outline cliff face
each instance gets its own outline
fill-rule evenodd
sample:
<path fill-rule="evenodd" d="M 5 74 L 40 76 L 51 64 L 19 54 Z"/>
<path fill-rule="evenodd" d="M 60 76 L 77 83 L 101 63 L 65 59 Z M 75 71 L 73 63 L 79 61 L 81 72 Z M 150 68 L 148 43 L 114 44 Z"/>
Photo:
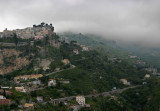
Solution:
<path fill-rule="evenodd" d="M 30 61 L 28 59 L 29 56 L 24 56 L 22 57 L 19 55 L 23 53 L 14 49 L 3 49 L 1 50 L 0 51 L 0 75 L 1 75 L 13 72 L 14 71 L 22 68 L 23 67 L 24 67 L 30 63 Z"/>

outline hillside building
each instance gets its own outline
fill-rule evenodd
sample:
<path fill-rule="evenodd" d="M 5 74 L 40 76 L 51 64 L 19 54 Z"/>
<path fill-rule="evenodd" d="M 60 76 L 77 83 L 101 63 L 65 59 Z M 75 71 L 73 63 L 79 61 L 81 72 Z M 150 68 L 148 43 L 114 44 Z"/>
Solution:
<path fill-rule="evenodd" d="M 121 82 L 125 85 L 130 85 L 130 81 L 129 83 L 126 79 L 120 79 L 120 83 Z"/>
<path fill-rule="evenodd" d="M 0 95 L 0 99 L 5 99 L 7 98 L 2 95 Z"/>
<path fill-rule="evenodd" d="M 43 77 L 43 75 L 41 74 L 35 74 L 37 75 L 33 74 L 31 75 L 26 75 L 14 77 L 14 81 L 16 82 L 22 80 L 35 79 L 37 79 Z"/>
<path fill-rule="evenodd" d="M 24 92 L 25 94 L 26 90 L 24 87 L 15 87 L 15 90 L 20 92 Z"/>
<path fill-rule="evenodd" d="M 49 79 L 48 84 L 49 88 L 51 86 L 56 86 L 56 80 L 54 79 Z"/>
<path fill-rule="evenodd" d="M 150 74 L 146 74 L 144 78 L 150 78 Z"/>
<path fill-rule="evenodd" d="M 85 97 L 83 96 L 76 96 L 76 100 L 80 106 L 81 105 L 84 106 L 85 104 Z"/>
<path fill-rule="evenodd" d="M 7 31 L 7 27 L 3 32 L 0 32 L 0 38 L 3 37 L 13 37 L 14 34 L 16 34 L 18 38 L 27 39 L 34 38 L 36 40 L 40 40 L 44 38 L 45 36 L 54 34 L 54 28 L 51 23 L 50 25 L 44 23 L 39 25 L 34 25 L 33 27 L 29 27 L 24 29 L 8 30 Z"/>
<path fill-rule="evenodd" d="M 43 102 L 43 97 L 42 96 L 38 96 L 37 98 L 37 102 Z"/>
<path fill-rule="evenodd" d="M 0 99 L 0 106 L 8 104 L 6 105 L 9 105 L 11 104 L 11 100 L 9 99 Z"/>
<path fill-rule="evenodd" d="M 68 59 L 64 59 L 63 58 L 62 63 L 66 64 L 64 65 L 70 64 L 70 61 Z"/>
<path fill-rule="evenodd" d="M 73 52 L 74 54 L 78 55 L 79 53 L 78 49 L 74 49 Z"/>
<path fill-rule="evenodd" d="M 25 103 L 24 106 L 24 108 L 33 108 L 34 106 L 34 104 L 32 103 Z"/>

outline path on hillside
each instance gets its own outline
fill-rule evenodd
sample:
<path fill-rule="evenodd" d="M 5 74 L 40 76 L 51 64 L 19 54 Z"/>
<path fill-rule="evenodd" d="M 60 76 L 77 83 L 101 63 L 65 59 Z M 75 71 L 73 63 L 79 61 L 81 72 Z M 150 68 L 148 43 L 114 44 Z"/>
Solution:
<path fill-rule="evenodd" d="M 58 71 L 56 71 L 49 73 L 45 74 L 45 76 L 49 76 L 54 74 L 60 72 L 67 70 L 70 70 L 76 67 L 77 66 L 71 65 L 71 67 L 67 69 L 63 69 Z M 39 90 L 45 89 L 45 87 L 42 87 L 38 88 L 31 88 L 27 90 L 27 93 L 34 91 Z"/>
<path fill-rule="evenodd" d="M 45 76 L 49 76 L 53 74 L 67 70 L 70 70 L 76 67 L 77 66 L 71 65 L 71 67 L 67 69 L 63 69 L 58 71 L 56 71 L 49 73 L 45 74 Z"/>
<path fill-rule="evenodd" d="M 15 47 L 17 45 L 15 43 L 11 43 L 7 42 L 9 43 L 5 42 L 0 42 L 0 45 L 8 47 Z M 29 44 L 26 42 L 18 42 L 17 46 L 24 46 Z"/>

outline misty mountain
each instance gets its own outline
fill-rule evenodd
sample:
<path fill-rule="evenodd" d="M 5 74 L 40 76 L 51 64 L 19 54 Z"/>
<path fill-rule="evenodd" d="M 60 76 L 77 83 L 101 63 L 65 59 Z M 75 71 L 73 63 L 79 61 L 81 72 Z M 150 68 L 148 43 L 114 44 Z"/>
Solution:
<path fill-rule="evenodd" d="M 101 37 L 101 36 L 90 34 L 74 33 L 70 32 L 66 32 L 64 33 L 60 33 L 59 35 L 62 42 L 63 40 L 67 42 L 76 41 L 81 44 L 83 44 L 89 46 L 90 46 L 91 49 L 95 49 L 99 51 L 101 51 L 105 54 L 110 57 L 126 58 L 127 58 L 128 54 L 123 51 L 120 51 L 118 47 L 119 47 L 116 43 L 116 41 L 112 40 L 108 40 Z"/>
<path fill-rule="evenodd" d="M 146 47 L 142 45 L 138 44 L 132 44 L 124 43 L 120 43 L 116 45 L 120 46 L 119 47 L 119 49 L 130 53 L 134 55 L 137 55 L 138 56 L 143 60 L 157 68 L 160 69 L 160 48 Z"/>
<path fill-rule="evenodd" d="M 87 45 L 92 47 L 90 48 L 97 49 L 101 49 L 109 56 L 114 57 L 114 56 L 127 59 L 128 55 L 128 54 L 135 55 L 139 57 L 143 60 L 149 64 L 153 67 L 157 67 L 159 70 L 160 66 L 160 48 L 154 48 L 149 46 L 147 47 L 143 45 L 138 43 L 122 42 L 116 41 L 109 39 L 104 38 L 100 36 L 91 34 L 86 34 L 76 33 L 67 32 L 59 34 L 61 38 L 61 40 L 65 40 L 66 42 L 75 41 L 79 41 L 77 42 Z"/>

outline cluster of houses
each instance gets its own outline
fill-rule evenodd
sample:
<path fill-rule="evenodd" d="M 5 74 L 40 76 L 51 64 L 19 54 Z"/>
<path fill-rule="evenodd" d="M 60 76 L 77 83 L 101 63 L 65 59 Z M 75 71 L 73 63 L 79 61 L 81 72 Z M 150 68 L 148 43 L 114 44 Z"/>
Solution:
<path fill-rule="evenodd" d="M 44 84 L 42 84 L 40 79 L 38 79 L 44 76 L 41 74 L 34 74 L 30 75 L 25 75 L 14 77 L 15 84 L 16 82 L 19 86 L 14 88 L 16 89 L 14 90 L 25 93 L 28 92 L 33 91 L 40 88 L 41 89 L 46 88 L 44 87 L 49 87 L 53 86 L 53 87 L 57 85 L 55 84 L 57 84 L 55 79 L 49 79 L 47 85 L 48 86 L 44 86 Z M 69 84 L 70 82 L 69 80 L 65 80 L 62 78 L 58 79 L 59 81 L 59 83 L 65 84 Z M 66 62 L 68 63 L 67 60 Z M 30 81 L 27 81 L 28 80 Z"/>
<path fill-rule="evenodd" d="M 149 67 L 151 68 L 147 68 L 143 69 L 155 75 L 157 74 L 157 70 L 158 69 L 154 68 Z"/>
<path fill-rule="evenodd" d="M 44 76 L 41 74 L 36 74 L 38 75 L 33 74 L 31 75 L 26 75 L 14 77 L 14 81 L 18 84 L 23 86 L 19 86 L 21 87 L 15 87 L 16 92 L 17 91 L 26 93 L 28 91 L 32 91 L 32 88 L 34 90 L 40 86 L 41 85 L 42 85 L 40 80 L 38 79 Z M 48 82 L 48 87 L 52 86 L 56 86 L 56 80 L 54 79 L 49 79 Z M 25 83 L 27 84 L 23 83 L 20 83 L 20 81 L 24 81 L 29 80 L 31 79 L 33 80 Z M 29 87 L 32 85 L 33 88 Z M 23 87 L 25 86 L 26 84 L 26 87 Z"/>
<path fill-rule="evenodd" d="M 35 105 L 35 103 L 24 103 L 22 107 L 22 105 L 19 105 L 19 108 L 34 109 Z M 41 96 L 37 96 L 36 100 L 37 100 L 38 103 L 42 103 L 43 101 L 43 97 Z"/>
<path fill-rule="evenodd" d="M 11 104 L 11 100 L 9 99 L 5 99 L 7 98 L 2 95 L 0 95 L 0 106 L 7 104 L 10 105 Z"/>
<path fill-rule="evenodd" d="M 5 37 L 13 37 L 15 33 L 17 36 L 18 37 L 23 39 L 27 39 L 34 38 L 36 40 L 42 39 L 47 35 L 51 35 L 56 33 L 52 32 L 54 31 L 54 28 L 51 23 L 50 25 L 43 23 L 39 24 L 41 25 L 33 25 L 33 27 L 29 27 L 24 29 L 8 30 L 7 31 L 7 27 L 3 32 L 0 32 L 0 38 Z"/>
<path fill-rule="evenodd" d="M 144 65 L 142 66 L 146 65 L 146 62 L 143 61 L 139 59 L 137 61 L 136 59 L 136 64 L 140 65 Z"/>
<path fill-rule="evenodd" d="M 11 105 L 13 102 L 9 99 L 5 99 L 7 98 L 2 95 L 0 95 L 0 106 L 5 105 Z M 24 103 L 22 107 L 22 105 L 18 105 L 19 108 L 34 108 L 34 103 Z M 37 102 L 39 97 L 39 102 L 40 100 L 39 96 L 38 98 L 37 96 Z M 1 90 L 2 90 L 2 89 L 1 88 Z M 11 93 L 12 93 L 12 92 L 11 91 Z M 10 95 L 11 95 L 11 94 L 10 93 Z"/>
<path fill-rule="evenodd" d="M 82 49 L 82 51 L 89 51 L 89 47 L 84 45 L 80 45 L 80 46 Z"/>
<path fill-rule="evenodd" d="M 160 78 L 160 74 L 156 68 L 149 67 L 151 68 L 147 68 L 143 69 L 154 75 L 158 77 L 159 78 Z M 148 76 L 149 76 L 149 75 L 148 74 Z"/>
<path fill-rule="evenodd" d="M 73 42 L 73 44 L 74 44 L 81 47 L 82 49 L 82 51 L 89 51 L 90 49 L 90 47 L 76 42 Z M 76 53 L 78 52 L 76 48 L 73 52 L 77 52 Z"/>
<path fill-rule="evenodd" d="M 120 82 L 124 84 L 125 85 L 131 85 L 131 83 L 125 78 L 121 79 L 120 78 Z M 152 76 L 149 74 L 145 74 L 144 79 L 143 78 L 144 82 L 142 82 L 143 85 L 148 83 L 144 81 Z M 117 88 L 112 88 L 115 89 Z"/>
<path fill-rule="evenodd" d="M 15 90 L 18 91 L 26 93 L 27 92 L 33 91 L 39 88 L 43 89 L 45 87 L 56 86 L 56 80 L 54 79 L 49 79 L 47 85 L 48 86 L 43 86 L 46 84 L 42 84 L 40 79 L 38 79 L 43 77 L 43 75 L 41 74 L 33 74 L 29 75 L 23 75 L 14 77 L 14 82 L 20 87 L 15 87 Z M 71 82 L 67 80 L 63 80 L 62 77 L 59 81 L 60 83 L 64 84 L 68 84 Z M 62 59 L 64 60 L 60 61 L 66 65 L 70 64 L 70 61 L 67 59 Z M 56 68 L 56 71 L 58 71 L 60 70 Z"/>
<path fill-rule="evenodd" d="M 35 74 L 37 75 L 33 74 L 31 75 L 26 75 L 14 77 L 14 80 L 17 84 L 19 81 L 32 79 L 37 79 L 43 77 L 43 75 L 41 74 Z"/>
<path fill-rule="evenodd" d="M 133 55 L 128 55 L 130 59 L 135 59 L 136 60 L 135 64 L 138 65 L 145 66 L 146 65 L 146 61 L 145 63 L 144 61 L 140 59 L 140 57 Z"/>
<path fill-rule="evenodd" d="M 11 92 L 9 87 L 3 87 L 1 86 L 1 89 L 0 89 L 0 106 L 8 104 L 7 105 L 10 105 L 11 104 L 11 100 L 6 98 L 5 96 L 11 96 L 12 95 L 12 92 Z M 4 96 L 4 95 L 6 95 Z"/>

